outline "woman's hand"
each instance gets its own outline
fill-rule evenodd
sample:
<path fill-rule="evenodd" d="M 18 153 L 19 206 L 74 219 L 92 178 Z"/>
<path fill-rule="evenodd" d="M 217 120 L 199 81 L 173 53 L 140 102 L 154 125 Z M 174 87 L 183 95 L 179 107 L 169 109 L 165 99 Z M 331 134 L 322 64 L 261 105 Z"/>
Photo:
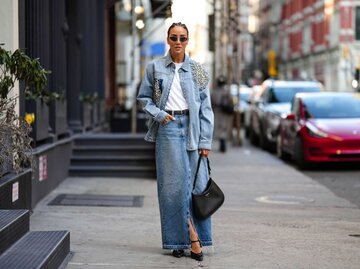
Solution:
<path fill-rule="evenodd" d="M 210 150 L 204 149 L 199 149 L 199 154 L 203 156 L 204 157 L 208 157 Z"/>
<path fill-rule="evenodd" d="M 164 125 L 171 121 L 171 120 L 175 120 L 175 118 L 171 115 L 169 114 L 165 116 L 163 123 Z"/>

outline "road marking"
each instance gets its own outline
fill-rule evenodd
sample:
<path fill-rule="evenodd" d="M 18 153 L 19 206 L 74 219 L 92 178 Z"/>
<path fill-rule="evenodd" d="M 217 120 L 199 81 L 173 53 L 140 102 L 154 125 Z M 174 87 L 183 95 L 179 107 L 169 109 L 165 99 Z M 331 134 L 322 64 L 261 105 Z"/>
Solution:
<path fill-rule="evenodd" d="M 274 204 L 279 204 L 296 205 L 306 203 L 311 203 L 315 201 L 316 200 L 304 197 L 289 195 L 273 195 L 271 196 L 264 196 L 255 198 L 255 199 L 257 202 Z"/>
<path fill-rule="evenodd" d="M 125 264 L 122 263 L 89 263 L 83 262 L 85 263 L 77 262 L 69 262 L 69 264 L 74 265 L 81 265 L 96 266 L 121 266 Z"/>
<path fill-rule="evenodd" d="M 244 149 L 244 154 L 247 155 L 251 155 L 251 151 L 247 149 L 245 151 Z"/>
<path fill-rule="evenodd" d="M 126 266 L 129 268 L 133 267 L 134 266 L 138 267 L 142 267 L 145 265 L 143 264 L 125 263 L 98 263 L 74 262 L 70 262 L 67 264 L 71 265 L 80 266 L 94 266 L 98 268 L 100 267 L 104 267 L 108 266 L 109 267 L 116 266 L 116 268 L 119 268 L 119 266 L 122 266 L 122 269 L 125 265 Z M 150 268 L 178 268 L 176 265 L 168 266 L 165 267 L 157 265 L 153 264 L 155 265 L 148 265 L 145 267 Z"/>

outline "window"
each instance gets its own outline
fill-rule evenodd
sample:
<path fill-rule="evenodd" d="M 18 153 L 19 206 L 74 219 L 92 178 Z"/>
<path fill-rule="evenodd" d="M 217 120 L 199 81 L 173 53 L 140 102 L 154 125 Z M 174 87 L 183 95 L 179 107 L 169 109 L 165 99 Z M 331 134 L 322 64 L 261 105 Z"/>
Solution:
<path fill-rule="evenodd" d="M 309 54 L 311 52 L 312 38 L 312 31 L 311 26 L 310 24 L 306 24 L 303 30 L 303 53 L 305 54 Z"/>
<path fill-rule="evenodd" d="M 356 40 L 360 40 L 360 6 L 358 6 L 356 7 L 355 22 L 355 36 Z"/>
<path fill-rule="evenodd" d="M 283 42 L 281 51 L 282 59 L 286 60 L 288 56 L 289 46 L 289 36 L 288 34 L 284 34 L 282 41 Z"/>
<path fill-rule="evenodd" d="M 298 120 L 300 119 L 300 110 L 299 99 L 295 99 L 292 106 L 291 112 L 295 115 L 295 119 Z"/>
<path fill-rule="evenodd" d="M 335 14 L 331 17 L 330 24 L 330 28 L 329 41 L 331 46 L 335 46 L 338 45 L 339 41 L 340 26 L 339 13 L 336 9 L 334 13 Z"/>
<path fill-rule="evenodd" d="M 325 96 L 321 98 L 310 98 L 305 102 L 309 113 L 315 118 L 319 119 L 321 118 L 325 119 L 330 118 L 336 119 L 337 118 L 360 118 L 360 100 L 355 97 L 356 96 L 350 95 L 346 96 L 340 95 L 338 96 Z"/>
<path fill-rule="evenodd" d="M 289 86 L 287 87 L 280 87 L 274 88 L 272 98 L 270 102 L 274 102 L 287 103 L 291 102 L 295 94 L 299 92 L 316 92 L 320 91 L 320 88 L 318 87 L 297 87 Z"/>

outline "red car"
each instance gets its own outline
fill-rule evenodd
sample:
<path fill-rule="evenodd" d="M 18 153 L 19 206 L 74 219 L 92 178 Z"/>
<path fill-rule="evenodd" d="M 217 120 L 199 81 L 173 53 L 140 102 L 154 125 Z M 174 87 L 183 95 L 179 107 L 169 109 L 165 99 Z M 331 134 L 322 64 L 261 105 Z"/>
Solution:
<path fill-rule="evenodd" d="M 353 162 L 360 161 L 360 93 L 338 92 L 321 92 L 319 93 L 299 93 L 294 96 L 291 108 L 291 113 L 281 120 L 279 132 L 277 139 L 277 153 L 280 158 L 285 159 L 292 157 L 300 168 L 305 168 L 309 163 L 324 162 Z"/>

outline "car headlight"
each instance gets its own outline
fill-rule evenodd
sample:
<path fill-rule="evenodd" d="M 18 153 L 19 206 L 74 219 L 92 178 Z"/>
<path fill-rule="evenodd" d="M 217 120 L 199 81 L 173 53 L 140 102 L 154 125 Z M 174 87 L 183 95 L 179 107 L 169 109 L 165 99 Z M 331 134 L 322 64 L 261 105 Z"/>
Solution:
<path fill-rule="evenodd" d="M 330 136 L 326 133 L 322 131 L 315 126 L 309 123 L 306 124 L 306 129 L 308 132 L 310 136 L 321 138 L 326 138 Z"/>

